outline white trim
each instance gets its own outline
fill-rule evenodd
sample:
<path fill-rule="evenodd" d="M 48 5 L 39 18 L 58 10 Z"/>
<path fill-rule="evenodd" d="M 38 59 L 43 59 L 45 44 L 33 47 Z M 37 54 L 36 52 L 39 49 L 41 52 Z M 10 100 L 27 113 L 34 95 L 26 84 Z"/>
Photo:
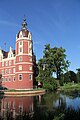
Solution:
<path fill-rule="evenodd" d="M 21 72 L 22 68 L 22 65 L 19 65 L 19 69 Z"/>
<path fill-rule="evenodd" d="M 10 68 L 15 68 L 17 66 L 7 66 L 9 67 L 4 66 L 0 68 L 1 69 L 5 68 L 3 69 L 7 68 L 5 69 Z"/>
<path fill-rule="evenodd" d="M 23 53 L 21 54 L 15 55 L 17 56 L 26 55 L 31 56 L 33 55 Z"/>
<path fill-rule="evenodd" d="M 23 37 L 21 38 L 16 39 L 16 41 L 21 40 L 30 40 L 28 41 L 33 40 L 28 37 Z"/>
<path fill-rule="evenodd" d="M 21 41 L 25 42 L 29 42 L 30 40 L 26 39 L 20 39 L 17 41 L 15 42 L 18 43 Z M 32 41 L 33 40 L 31 40 L 31 41 Z"/>
<path fill-rule="evenodd" d="M 6 74 L 1 76 L 4 76 L 2 77 L 7 76 L 5 77 L 9 76 L 12 76 L 16 74 Z"/>
<path fill-rule="evenodd" d="M 20 63 L 16 63 L 16 65 L 21 64 L 28 64 L 33 65 L 33 63 L 29 62 L 18 62 Z"/>
<path fill-rule="evenodd" d="M 21 72 L 17 72 L 14 74 L 22 73 L 20 74 L 25 73 L 29 73 L 30 74 L 34 72 L 26 71 L 19 71 Z"/>

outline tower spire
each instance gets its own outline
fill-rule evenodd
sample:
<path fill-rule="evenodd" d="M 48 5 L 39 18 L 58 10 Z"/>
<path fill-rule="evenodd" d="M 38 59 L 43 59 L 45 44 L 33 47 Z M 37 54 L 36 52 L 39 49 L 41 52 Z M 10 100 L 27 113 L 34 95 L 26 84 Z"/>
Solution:
<path fill-rule="evenodd" d="M 22 29 L 25 29 L 23 30 L 27 29 L 27 24 L 25 14 L 24 17 L 22 25 Z"/>

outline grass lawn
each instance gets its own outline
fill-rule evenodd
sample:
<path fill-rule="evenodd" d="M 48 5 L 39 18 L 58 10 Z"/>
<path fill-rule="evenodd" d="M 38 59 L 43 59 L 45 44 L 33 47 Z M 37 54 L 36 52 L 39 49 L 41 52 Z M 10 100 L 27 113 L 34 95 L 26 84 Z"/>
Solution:
<path fill-rule="evenodd" d="M 67 83 L 69 84 L 65 84 L 59 88 L 62 90 L 80 90 L 80 83 Z"/>

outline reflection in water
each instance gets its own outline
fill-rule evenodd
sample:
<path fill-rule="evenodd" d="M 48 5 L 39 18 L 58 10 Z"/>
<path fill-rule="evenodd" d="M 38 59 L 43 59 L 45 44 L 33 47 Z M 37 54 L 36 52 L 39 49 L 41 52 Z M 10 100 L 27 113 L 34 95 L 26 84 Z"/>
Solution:
<path fill-rule="evenodd" d="M 34 107 L 33 104 L 33 97 L 31 96 L 27 96 L 29 97 L 2 97 L 4 98 L 0 100 L 0 113 L 2 117 L 6 119 L 7 118 L 5 117 L 11 115 L 14 119 L 16 116 L 17 115 L 22 115 L 20 114 L 27 112 L 25 113 L 33 114 Z"/>
<path fill-rule="evenodd" d="M 80 107 L 80 97 L 77 93 L 77 95 L 73 95 L 73 93 L 71 94 L 70 92 L 69 94 L 58 92 L 53 92 L 55 93 L 50 93 L 48 94 L 35 96 L 33 97 L 34 96 L 20 97 L 0 97 L 0 116 L 6 120 L 7 118 L 7 116 L 11 116 L 15 120 L 16 118 L 16 116 L 23 115 L 23 114 L 27 114 L 35 118 L 32 120 L 43 120 L 43 116 L 44 118 L 44 120 L 47 120 L 47 117 L 51 117 L 49 115 L 51 115 L 50 112 L 53 112 L 52 117 L 56 115 L 57 116 L 60 112 L 63 113 L 64 113 L 64 110 L 68 108 L 67 107 L 71 106 L 77 109 L 77 107 Z M 72 96 L 76 96 L 75 98 Z M 48 113 L 49 111 L 49 114 Z"/>

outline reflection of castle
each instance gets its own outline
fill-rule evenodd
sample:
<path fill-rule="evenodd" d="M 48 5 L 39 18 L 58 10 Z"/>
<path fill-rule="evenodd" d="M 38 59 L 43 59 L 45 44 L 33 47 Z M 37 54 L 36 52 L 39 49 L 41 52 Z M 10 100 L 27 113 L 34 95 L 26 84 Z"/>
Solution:
<path fill-rule="evenodd" d="M 19 31 L 16 37 L 16 45 L 15 45 L 16 47 L 14 51 L 11 46 L 9 52 L 7 52 L 3 50 L 0 49 L 0 72 L 2 75 L 2 84 L 3 86 L 8 88 L 9 89 L 32 89 L 33 87 L 33 60 L 34 56 L 33 53 L 32 36 L 30 32 L 28 31 L 27 26 L 26 19 L 23 20 L 25 21 L 23 21 L 21 30 Z"/>
<path fill-rule="evenodd" d="M 29 96 L 27 97 L 14 97 L 16 98 L 12 97 L 8 97 L 4 98 L 1 100 L 0 108 L 1 112 L 0 110 L 0 115 L 4 118 L 8 117 L 6 116 L 10 114 L 13 116 L 14 119 L 16 116 L 17 115 L 19 115 L 26 112 L 26 113 L 33 114 L 33 108 L 34 110 L 33 101 L 33 97 Z"/>

